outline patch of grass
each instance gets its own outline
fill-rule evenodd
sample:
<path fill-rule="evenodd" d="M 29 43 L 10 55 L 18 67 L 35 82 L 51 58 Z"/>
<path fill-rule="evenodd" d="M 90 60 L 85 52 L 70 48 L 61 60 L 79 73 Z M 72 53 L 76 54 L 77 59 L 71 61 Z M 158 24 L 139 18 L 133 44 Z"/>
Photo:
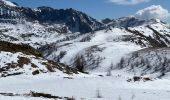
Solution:
<path fill-rule="evenodd" d="M 21 45 L 8 42 L 4 41 L 0 41 L 0 51 L 13 52 L 11 53 L 21 52 L 25 54 L 32 55 L 34 55 L 38 57 L 42 57 L 42 53 L 30 46 L 25 44 L 21 44 Z"/>
<path fill-rule="evenodd" d="M 74 68 L 70 68 L 70 67 L 62 63 L 57 63 L 53 61 L 49 60 L 48 62 L 44 62 L 41 64 L 45 65 L 48 70 L 48 71 L 53 72 L 55 72 L 55 69 L 57 69 L 64 72 L 64 73 L 69 74 L 78 74 L 78 70 Z"/>
<path fill-rule="evenodd" d="M 17 73 L 7 74 L 2 74 L 1 77 L 14 76 L 19 75 L 24 73 L 22 72 L 15 72 Z"/>
<path fill-rule="evenodd" d="M 18 66 L 21 68 L 23 68 L 24 64 L 29 65 L 27 64 L 31 63 L 30 59 L 25 57 L 18 57 L 18 61 L 16 62 L 18 62 Z"/>
<path fill-rule="evenodd" d="M 31 67 L 34 68 L 38 68 L 38 66 L 33 63 L 31 63 Z"/>
<path fill-rule="evenodd" d="M 29 93 L 25 94 L 21 94 L 7 93 L 0 93 L 0 95 L 7 96 L 16 96 L 29 97 L 27 96 L 32 97 L 47 98 L 45 99 L 49 98 L 47 99 L 52 99 L 59 100 L 57 99 L 71 100 L 75 100 L 75 98 L 73 97 L 65 97 L 55 96 L 51 94 L 43 93 L 41 93 L 32 91 Z"/>
<path fill-rule="evenodd" d="M 30 94 L 31 97 L 38 97 L 49 98 L 58 99 L 62 99 L 62 97 L 56 96 L 50 95 L 52 94 L 40 93 L 31 91 Z"/>

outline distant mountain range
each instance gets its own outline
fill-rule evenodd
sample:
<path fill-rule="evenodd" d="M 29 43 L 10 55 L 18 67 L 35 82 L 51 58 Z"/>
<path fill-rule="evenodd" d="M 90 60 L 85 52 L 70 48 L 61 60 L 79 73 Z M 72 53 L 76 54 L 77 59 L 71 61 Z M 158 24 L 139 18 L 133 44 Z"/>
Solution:
<path fill-rule="evenodd" d="M 91 31 L 99 29 L 102 25 L 101 23 L 89 16 L 84 13 L 75 10 L 71 8 L 69 9 L 55 9 L 48 7 L 42 6 L 44 7 L 39 7 L 35 9 L 28 8 L 22 7 L 16 5 L 17 6 L 12 6 L 8 5 L 3 1 L 1 1 L 1 14 L 0 18 L 11 19 L 24 19 L 28 21 L 38 21 L 41 23 L 57 24 L 61 24 L 66 25 L 68 29 L 72 32 L 79 32 L 84 33 L 91 32 Z M 12 4 L 14 5 L 16 4 Z"/>

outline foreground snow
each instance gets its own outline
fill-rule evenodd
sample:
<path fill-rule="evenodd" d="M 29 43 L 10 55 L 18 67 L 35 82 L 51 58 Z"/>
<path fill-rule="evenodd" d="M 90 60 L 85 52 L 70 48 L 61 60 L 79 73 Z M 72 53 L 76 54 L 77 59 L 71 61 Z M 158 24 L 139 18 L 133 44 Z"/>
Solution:
<path fill-rule="evenodd" d="M 28 93 L 31 91 L 34 91 L 43 93 L 47 93 L 58 96 L 65 97 L 72 97 L 72 96 L 76 98 L 76 100 L 79 100 L 83 98 L 86 100 L 169 100 L 170 96 L 169 94 L 170 92 L 170 80 L 166 79 L 154 79 L 154 81 L 150 81 L 144 82 L 143 81 L 137 82 L 127 82 L 126 80 L 134 75 L 128 75 L 119 71 L 114 71 L 113 73 L 112 71 L 112 76 L 108 76 L 100 77 L 97 75 L 102 74 L 104 75 L 106 73 L 98 73 L 91 75 L 75 77 L 75 76 L 71 77 L 74 79 L 69 79 L 65 77 L 58 77 L 54 74 L 42 74 L 34 77 L 30 76 L 19 76 L 4 78 L 0 78 L 0 92 L 7 93 L 17 93 L 21 94 Z M 20 97 L 8 97 L 0 96 L 0 99 L 11 100 L 43 100 L 43 98 Z M 97 98 L 98 91 L 102 98 Z M 116 74 L 119 73 L 121 74 Z"/>

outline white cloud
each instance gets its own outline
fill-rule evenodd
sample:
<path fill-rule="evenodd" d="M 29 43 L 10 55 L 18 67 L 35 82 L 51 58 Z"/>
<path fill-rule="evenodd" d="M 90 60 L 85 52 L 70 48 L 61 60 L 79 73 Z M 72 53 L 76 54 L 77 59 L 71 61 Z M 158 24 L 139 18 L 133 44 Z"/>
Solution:
<path fill-rule="evenodd" d="M 116 4 L 123 5 L 134 5 L 146 2 L 151 1 L 149 0 L 109 0 L 112 2 Z"/>
<path fill-rule="evenodd" d="M 162 6 L 158 5 L 153 5 L 151 6 L 138 11 L 137 12 L 135 15 L 137 18 L 144 19 L 156 19 L 165 20 L 169 18 L 170 14 L 166 8 L 165 10 Z"/>

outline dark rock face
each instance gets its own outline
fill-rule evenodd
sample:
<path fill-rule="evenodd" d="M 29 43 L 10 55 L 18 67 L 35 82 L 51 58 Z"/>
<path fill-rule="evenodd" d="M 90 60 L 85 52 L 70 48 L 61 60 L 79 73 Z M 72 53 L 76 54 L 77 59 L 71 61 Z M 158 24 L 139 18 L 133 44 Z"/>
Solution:
<path fill-rule="evenodd" d="M 26 17 L 30 20 L 37 20 L 42 23 L 57 24 L 63 24 L 67 26 L 69 30 L 73 32 L 77 32 L 86 33 L 91 32 L 101 27 L 103 25 L 94 19 L 81 12 L 75 10 L 71 8 L 69 9 L 55 9 L 48 7 L 38 7 L 36 11 L 29 8 L 24 8 L 22 11 Z"/>

